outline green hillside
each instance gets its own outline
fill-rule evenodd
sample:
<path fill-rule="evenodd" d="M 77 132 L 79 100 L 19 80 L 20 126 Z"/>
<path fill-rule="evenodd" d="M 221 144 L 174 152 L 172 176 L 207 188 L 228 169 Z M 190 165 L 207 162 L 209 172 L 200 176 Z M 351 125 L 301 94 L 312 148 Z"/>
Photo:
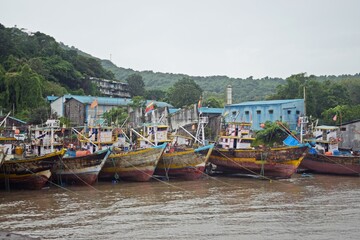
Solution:
<path fill-rule="evenodd" d="M 307 99 L 306 104 L 312 116 L 328 118 L 335 112 L 348 110 L 348 119 L 354 119 L 360 117 L 360 112 L 356 113 L 360 103 L 360 74 L 333 76 L 308 76 L 303 73 L 290 76 L 286 79 L 267 77 L 261 79 L 245 78 L 230 78 L 226 76 L 212 76 L 206 77 L 148 71 L 139 71 L 118 67 L 108 60 L 101 60 L 77 49 L 58 42 L 52 37 L 40 32 L 28 33 L 16 28 L 7 28 L 0 24 L 0 111 L 4 112 L 13 111 L 14 116 L 27 121 L 33 118 L 44 120 L 49 116 L 49 107 L 44 97 L 51 95 L 60 96 L 67 93 L 82 95 L 101 95 L 96 87 L 88 77 L 92 77 L 134 82 L 128 77 L 134 74 L 140 75 L 145 86 L 145 90 L 161 90 L 169 95 L 169 89 L 182 78 L 192 79 L 203 91 L 204 100 L 211 98 L 225 100 L 225 92 L 228 85 L 233 87 L 233 103 L 254 100 L 303 98 L 303 88 L 307 89 Z"/>
<path fill-rule="evenodd" d="M 215 96 L 225 98 L 226 85 L 231 85 L 233 88 L 233 98 L 234 102 L 238 102 L 252 100 L 263 100 L 269 95 L 273 94 L 277 86 L 285 83 L 285 80 L 280 78 L 269 78 L 257 79 L 249 78 L 245 79 L 235 78 L 230 78 L 226 76 L 209 76 L 211 77 L 190 76 L 183 74 L 162 73 L 150 71 L 136 71 L 129 69 L 118 67 L 108 60 L 102 60 L 101 63 L 104 68 L 114 73 L 114 74 L 117 79 L 124 80 L 130 75 L 135 73 L 141 75 L 145 84 L 146 89 L 160 89 L 165 91 L 181 78 L 188 77 L 194 80 L 204 91 L 205 97 L 210 96 Z"/>

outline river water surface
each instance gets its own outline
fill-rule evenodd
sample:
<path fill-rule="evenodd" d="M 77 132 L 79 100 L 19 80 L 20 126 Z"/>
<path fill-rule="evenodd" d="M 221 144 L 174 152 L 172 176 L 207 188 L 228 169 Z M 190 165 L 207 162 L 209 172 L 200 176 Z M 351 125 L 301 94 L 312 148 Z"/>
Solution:
<path fill-rule="evenodd" d="M 360 239 L 360 178 L 335 176 L 317 175 L 306 177 L 296 174 L 289 180 L 269 181 L 236 177 L 213 177 L 195 181 L 170 181 L 165 183 L 154 180 L 146 183 L 120 183 L 100 182 L 95 185 L 95 189 L 88 187 L 69 187 L 65 190 L 54 186 L 38 191 L 0 191 L 0 231 L 24 234 L 43 239 L 253 239 Z"/>

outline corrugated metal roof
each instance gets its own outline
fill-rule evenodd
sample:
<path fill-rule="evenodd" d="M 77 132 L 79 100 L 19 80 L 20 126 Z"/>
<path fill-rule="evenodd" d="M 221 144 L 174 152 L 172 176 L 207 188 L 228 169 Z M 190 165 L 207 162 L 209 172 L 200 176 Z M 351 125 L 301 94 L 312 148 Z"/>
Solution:
<path fill-rule="evenodd" d="M 97 100 L 99 105 L 103 105 L 120 106 L 125 106 L 133 102 L 132 101 L 132 100 L 128 98 L 117 98 L 103 97 L 85 96 L 77 96 L 71 95 L 70 99 L 71 98 L 73 98 L 82 103 L 86 104 L 90 104 L 95 100 Z"/>
<path fill-rule="evenodd" d="M 103 97 L 89 96 L 69 95 L 64 95 L 64 98 L 67 99 L 73 98 L 80 102 L 84 104 L 91 104 L 96 98 L 97 100 L 99 105 L 121 106 L 125 106 L 132 103 L 132 100 L 129 98 L 119 98 Z M 171 107 L 173 106 L 165 102 L 155 101 L 154 102 L 157 107 Z M 151 100 L 146 100 L 146 105 L 153 101 Z"/>
<path fill-rule="evenodd" d="M 208 114 L 222 114 L 224 112 L 224 108 L 212 108 L 206 107 L 202 107 L 199 109 L 199 113 L 200 112 Z"/>
<path fill-rule="evenodd" d="M 319 125 L 321 126 L 314 127 L 316 128 L 314 129 L 321 130 L 335 130 L 340 128 L 336 126 L 335 126 Z"/>
<path fill-rule="evenodd" d="M 152 102 L 154 102 L 154 104 L 158 107 L 173 107 L 172 105 L 165 102 L 156 101 L 150 100 L 146 100 L 146 106 Z"/>
<path fill-rule="evenodd" d="M 181 108 L 169 108 L 169 113 L 172 114 L 177 112 L 181 110 Z"/>
<path fill-rule="evenodd" d="M 257 105 L 265 105 L 280 104 L 291 103 L 293 102 L 304 101 L 304 99 L 289 99 L 285 100 L 277 100 L 259 101 L 254 101 L 244 102 L 236 104 L 226 105 L 229 106 L 240 106 Z"/>
<path fill-rule="evenodd" d="M 48 101 L 53 101 L 57 99 L 59 97 L 57 96 L 48 96 L 46 97 Z"/>

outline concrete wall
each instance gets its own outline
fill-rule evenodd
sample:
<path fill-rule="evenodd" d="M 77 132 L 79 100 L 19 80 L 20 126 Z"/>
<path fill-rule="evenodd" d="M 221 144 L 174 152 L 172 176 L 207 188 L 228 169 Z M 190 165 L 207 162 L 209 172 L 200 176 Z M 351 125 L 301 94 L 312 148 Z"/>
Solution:
<path fill-rule="evenodd" d="M 170 125 L 171 129 L 177 129 L 181 126 L 185 126 L 191 124 L 197 123 L 198 121 L 198 114 L 196 104 L 195 104 L 191 107 L 182 109 L 178 111 L 170 116 Z"/>
<path fill-rule="evenodd" d="M 142 113 L 143 109 L 129 109 L 129 118 L 128 122 L 130 127 L 135 128 L 141 128 L 144 122 L 148 123 L 153 122 L 168 125 L 171 131 L 177 131 L 177 133 L 187 136 L 189 135 L 179 127 L 182 126 L 190 132 L 195 135 L 197 127 L 198 119 L 198 114 L 196 104 L 194 105 L 188 108 L 182 109 L 173 114 L 170 115 L 167 107 L 163 108 L 158 108 L 149 113 L 146 114 L 144 118 L 142 118 Z M 203 116 L 208 116 L 209 122 L 206 127 L 206 139 L 210 140 L 214 140 L 217 136 L 219 132 L 221 117 L 215 114 L 211 114 L 207 115 L 203 114 Z"/>
<path fill-rule="evenodd" d="M 75 99 L 71 99 L 67 101 L 66 101 L 64 105 L 65 113 L 65 117 L 69 119 L 72 126 L 82 126 L 84 123 L 86 119 L 85 118 L 85 108 L 84 104 L 80 102 Z"/>
<path fill-rule="evenodd" d="M 360 121 L 356 121 L 358 122 L 355 122 L 340 126 L 340 133 L 338 137 L 341 138 L 341 142 L 339 144 L 340 147 L 347 148 L 352 148 L 352 149 L 357 151 L 360 150 Z"/>
<path fill-rule="evenodd" d="M 62 97 L 60 97 L 54 101 L 50 104 L 51 107 L 51 111 L 56 113 L 59 117 L 63 117 L 64 115 L 64 107 L 63 103 L 65 102 L 65 99 L 63 95 Z"/>

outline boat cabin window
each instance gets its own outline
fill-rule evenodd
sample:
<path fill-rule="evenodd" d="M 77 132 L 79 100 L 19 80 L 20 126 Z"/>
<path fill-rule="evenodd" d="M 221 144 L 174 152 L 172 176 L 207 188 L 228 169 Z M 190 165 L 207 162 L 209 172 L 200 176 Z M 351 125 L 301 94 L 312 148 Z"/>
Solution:
<path fill-rule="evenodd" d="M 342 127 L 341 126 L 340 131 L 346 131 L 346 127 Z"/>

